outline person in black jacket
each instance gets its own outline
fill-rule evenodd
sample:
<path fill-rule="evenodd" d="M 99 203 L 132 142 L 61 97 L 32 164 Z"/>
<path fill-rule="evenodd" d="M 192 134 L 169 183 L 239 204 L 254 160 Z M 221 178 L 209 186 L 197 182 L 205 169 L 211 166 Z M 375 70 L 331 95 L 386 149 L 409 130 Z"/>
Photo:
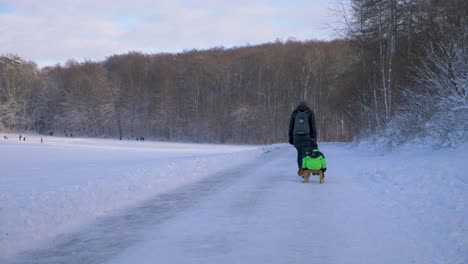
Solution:
<path fill-rule="evenodd" d="M 300 177 L 302 174 L 302 160 L 306 152 L 311 149 L 316 149 L 317 145 L 316 141 L 317 139 L 317 135 L 315 121 L 315 116 L 313 112 L 305 101 L 301 101 L 294 111 L 292 112 L 289 125 L 289 143 L 294 146 L 297 150 L 297 154 L 298 174 Z M 308 128 L 305 133 L 299 133 L 295 130 L 295 126 L 298 126 L 297 122 L 298 116 L 301 112 L 306 114 L 308 124 Z"/>

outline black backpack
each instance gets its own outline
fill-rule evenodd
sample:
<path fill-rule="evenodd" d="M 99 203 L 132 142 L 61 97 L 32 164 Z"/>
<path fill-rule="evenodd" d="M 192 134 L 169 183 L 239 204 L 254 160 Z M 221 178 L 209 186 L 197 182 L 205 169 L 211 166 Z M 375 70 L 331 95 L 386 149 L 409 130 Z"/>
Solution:
<path fill-rule="evenodd" d="M 309 125 L 307 111 L 303 111 L 305 112 L 298 112 L 298 113 L 295 118 L 294 125 L 293 134 L 298 135 L 306 135 L 310 134 L 310 127 Z"/>

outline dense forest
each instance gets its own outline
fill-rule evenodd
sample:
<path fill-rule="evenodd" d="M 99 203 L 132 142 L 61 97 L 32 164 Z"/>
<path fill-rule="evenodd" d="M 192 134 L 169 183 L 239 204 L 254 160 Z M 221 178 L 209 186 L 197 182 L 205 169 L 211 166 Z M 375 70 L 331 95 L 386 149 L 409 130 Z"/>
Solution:
<path fill-rule="evenodd" d="M 34 62 L 25 61 L 18 55 L 3 55 L 0 59 L 0 131 L 34 131 L 46 134 L 51 132 L 87 136 L 102 136 L 128 139 L 142 136 L 162 140 L 176 140 L 219 143 L 236 143 L 261 144 L 286 141 L 290 114 L 299 100 L 307 100 L 316 114 L 319 141 L 349 141 L 356 138 L 379 134 L 393 138 L 392 144 L 427 130 L 441 138 L 449 137 L 451 141 L 467 141 L 468 118 L 468 1 L 460 0 L 439 1 L 431 0 L 352 0 L 349 5 L 337 5 L 335 12 L 341 27 L 336 29 L 341 38 L 333 41 L 279 41 L 253 46 L 187 51 L 175 54 L 145 54 L 137 52 L 111 56 L 103 61 L 68 62 L 64 64 L 39 69 Z M 460 132 L 454 136 L 450 132 L 456 128 Z"/>

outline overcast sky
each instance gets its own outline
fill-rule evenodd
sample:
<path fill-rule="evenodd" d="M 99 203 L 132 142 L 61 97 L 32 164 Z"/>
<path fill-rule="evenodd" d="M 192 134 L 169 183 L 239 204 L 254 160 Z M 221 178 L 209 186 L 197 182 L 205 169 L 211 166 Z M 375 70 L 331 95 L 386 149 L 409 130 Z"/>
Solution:
<path fill-rule="evenodd" d="M 282 40 L 293 38 L 298 40 L 321 39 L 333 39 L 331 31 L 325 24 L 334 22 L 328 11 L 334 1 L 322 0 L 287 0 L 283 1 L 249 0 L 198 0 L 173 0 L 169 1 L 147 0 L 0 0 L 0 54 L 10 53 L 17 54 L 27 60 L 35 61 L 40 66 L 51 65 L 73 59 L 80 61 L 86 59 L 101 60 L 111 55 L 124 53 L 130 51 L 140 51 L 145 53 L 178 52 L 189 49 L 206 49 L 218 46 L 230 47 L 271 42 L 278 38 Z"/>

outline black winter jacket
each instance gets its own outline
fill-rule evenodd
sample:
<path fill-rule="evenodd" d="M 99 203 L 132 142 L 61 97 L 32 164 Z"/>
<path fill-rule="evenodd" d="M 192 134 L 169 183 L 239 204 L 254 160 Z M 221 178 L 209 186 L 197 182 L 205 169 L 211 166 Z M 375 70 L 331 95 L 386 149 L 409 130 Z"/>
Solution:
<path fill-rule="evenodd" d="M 317 135 L 316 128 L 315 120 L 315 116 L 312 110 L 305 104 L 299 104 L 296 109 L 292 112 L 289 125 L 289 143 L 292 144 L 296 147 L 313 147 L 312 145 L 316 144 Z M 310 128 L 310 135 L 293 135 L 294 125 L 295 120 L 296 116 L 299 112 L 306 112 Z"/>

